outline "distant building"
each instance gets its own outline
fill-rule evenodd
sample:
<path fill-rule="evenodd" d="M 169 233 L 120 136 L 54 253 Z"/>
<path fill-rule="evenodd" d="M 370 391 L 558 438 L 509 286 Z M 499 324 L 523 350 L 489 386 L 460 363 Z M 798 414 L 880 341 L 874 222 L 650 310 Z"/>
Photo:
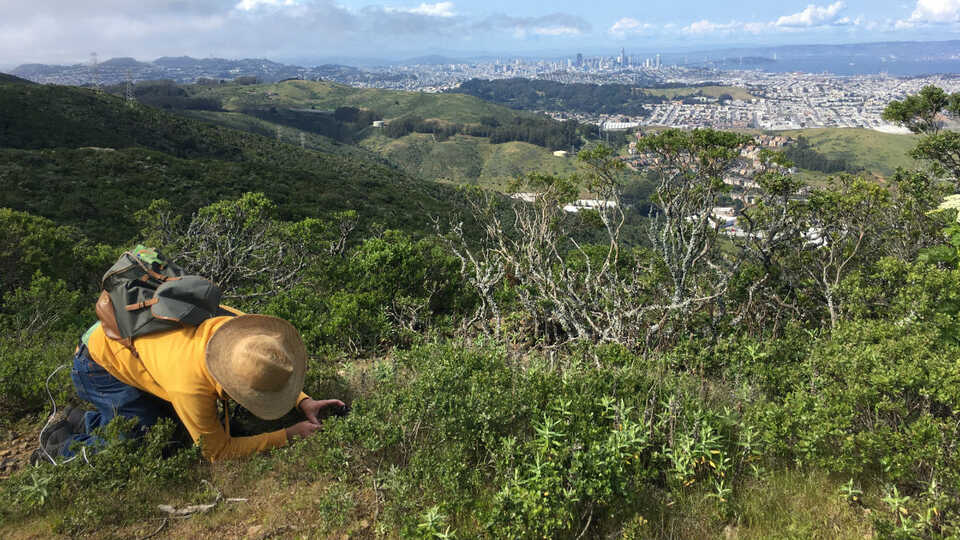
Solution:
<path fill-rule="evenodd" d="M 519 193 L 515 193 L 511 195 L 511 198 L 521 200 L 528 203 L 534 203 L 539 194 L 532 192 L 521 192 Z"/>
<path fill-rule="evenodd" d="M 622 122 L 606 121 L 601 124 L 601 129 L 604 131 L 616 131 L 627 130 L 635 128 L 641 124 L 638 122 Z"/>
<path fill-rule="evenodd" d="M 590 199 L 589 199 L 582 199 L 574 201 L 574 202 L 563 207 L 563 211 L 570 213 L 578 213 L 578 211 L 605 208 L 615 208 L 617 205 L 615 201 Z"/>
<path fill-rule="evenodd" d="M 385 127 L 385 121 L 381 120 L 376 120 L 372 122 L 372 127 L 377 128 L 381 128 Z"/>
<path fill-rule="evenodd" d="M 558 150 L 553 152 L 554 157 L 566 157 L 568 156 L 568 152 L 563 150 Z"/>

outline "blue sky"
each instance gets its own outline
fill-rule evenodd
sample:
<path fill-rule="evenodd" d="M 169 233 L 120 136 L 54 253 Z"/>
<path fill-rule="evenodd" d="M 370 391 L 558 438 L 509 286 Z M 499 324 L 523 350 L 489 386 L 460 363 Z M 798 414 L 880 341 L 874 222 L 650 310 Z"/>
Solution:
<path fill-rule="evenodd" d="M 425 54 L 559 54 L 612 52 L 624 46 L 629 52 L 672 51 L 730 46 L 960 39 L 960 0 L 826 0 L 821 2 L 752 0 L 729 2 L 678 0 L 670 2 L 555 0 L 548 2 L 517 0 L 372 1 L 364 0 L 97 0 L 0 0 L 0 68 L 27 62 L 84 62 L 94 50 L 102 58 L 127 55 L 146 60 L 173 55 L 302 59 L 340 57 L 401 58 Z"/>

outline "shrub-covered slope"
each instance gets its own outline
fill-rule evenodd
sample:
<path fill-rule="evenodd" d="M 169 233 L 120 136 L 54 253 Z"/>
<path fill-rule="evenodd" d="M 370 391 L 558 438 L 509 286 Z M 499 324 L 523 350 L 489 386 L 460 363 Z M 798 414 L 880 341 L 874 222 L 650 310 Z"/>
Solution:
<path fill-rule="evenodd" d="M 0 83 L 6 83 L 29 84 L 34 84 L 33 82 L 8 74 L 4 73 L 0 73 Z"/>
<path fill-rule="evenodd" d="M 1 174 L 6 186 L 32 185 L 26 200 L 40 201 L 83 181 L 101 198 L 122 197 L 116 189 L 173 177 L 188 193 L 219 176 L 271 175 L 264 191 L 219 200 L 180 220 L 172 203 L 154 203 L 140 216 L 145 241 L 220 284 L 231 306 L 288 319 L 298 330 L 310 355 L 304 387 L 313 397 L 342 399 L 353 408 L 347 417 L 326 417 L 318 435 L 235 462 L 202 463 L 195 447 L 177 449 L 173 423 L 157 426 L 143 439 L 118 436 L 124 426 L 113 424 L 104 451 L 58 466 L 26 467 L 0 484 L 0 537 L 154 537 L 231 537 L 575 539 L 626 538 L 958 538 L 960 531 L 960 232 L 955 210 L 933 211 L 952 190 L 943 177 L 960 137 L 951 131 L 923 136 L 920 143 L 951 151 L 937 172 L 899 172 L 887 185 L 844 175 L 828 186 L 807 189 L 783 167 L 758 178 L 757 200 L 737 215 L 743 234 L 725 235 L 711 215 L 727 194 L 722 173 L 736 166 L 749 137 L 724 132 L 669 130 L 641 141 L 641 149 L 665 157 L 648 200 L 659 208 L 645 224 L 645 243 L 627 239 L 621 205 L 605 205 L 570 216 L 560 208 L 588 184 L 598 199 L 618 196 L 623 163 L 605 147 L 583 152 L 580 177 L 532 175 L 521 188 L 541 194 L 529 203 L 472 194 L 480 238 L 454 225 L 441 237 L 378 229 L 351 232 L 352 212 L 293 222 L 280 215 L 308 191 L 296 181 L 309 170 L 277 168 L 264 162 L 177 158 L 149 149 L 4 150 L 14 158 Z M 36 439 L 49 399 L 77 404 L 67 370 L 57 371 L 91 320 L 97 275 L 114 260 L 121 244 L 94 245 L 72 226 L 0 207 L 0 447 L 23 432 Z M 240 409 L 229 415 L 232 435 L 284 428 L 304 419 L 297 410 L 270 424 Z M 158 505 L 201 508 L 205 515 L 166 521 Z M 57 159 L 73 165 L 89 158 L 94 166 L 75 175 L 57 172 Z M 67 208 L 77 214 L 97 200 Z M 125 180 L 111 183 L 111 167 Z"/>
<path fill-rule="evenodd" d="M 307 150 L 269 138 L 218 126 L 138 105 L 132 107 L 116 97 L 78 88 L 3 84 L 0 88 L 0 179 L 5 187 L 0 193 L 0 205 L 35 213 L 64 223 L 77 225 L 97 238 L 116 241 L 127 238 L 133 229 L 133 213 L 145 207 L 152 199 L 167 198 L 181 211 L 190 212 L 206 204 L 249 191 L 268 191 L 285 218 L 296 219 L 336 210 L 356 209 L 364 222 L 377 221 L 389 226 L 423 228 L 428 215 L 446 212 L 453 189 L 414 179 L 379 160 L 364 158 L 362 150 L 340 153 Z"/>

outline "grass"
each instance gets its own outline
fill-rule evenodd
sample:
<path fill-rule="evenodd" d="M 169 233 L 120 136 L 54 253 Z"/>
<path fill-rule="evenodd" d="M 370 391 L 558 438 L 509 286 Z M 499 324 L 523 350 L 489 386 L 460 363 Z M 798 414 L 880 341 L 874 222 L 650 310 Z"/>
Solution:
<path fill-rule="evenodd" d="M 266 107 L 313 108 L 319 110 L 333 110 L 339 107 L 349 106 L 377 111 L 387 120 L 408 116 L 414 116 L 460 123 L 475 123 L 486 117 L 494 117 L 501 121 L 507 121 L 518 116 L 531 115 L 497 105 L 463 94 L 434 94 L 376 89 L 363 89 L 327 82 L 299 81 L 287 81 L 279 83 L 250 86 L 229 86 L 202 91 L 198 95 L 210 94 L 222 98 L 224 108 L 234 111 L 249 107 Z"/>
<path fill-rule="evenodd" d="M 834 128 L 810 129 L 785 131 L 781 133 L 790 137 L 805 136 L 815 150 L 832 159 L 842 158 L 873 175 L 885 178 L 891 176 L 898 167 L 912 168 L 917 166 L 917 162 L 907 154 L 917 142 L 917 136 L 911 135 L 889 134 L 866 129 Z"/>
<path fill-rule="evenodd" d="M 209 468 L 210 483 L 222 492 L 224 498 L 246 499 L 238 502 L 222 502 L 209 511 L 186 519 L 171 519 L 164 528 L 162 538 L 280 538 L 399 538 L 398 531 L 387 529 L 381 519 L 382 493 L 373 470 L 360 483 L 311 473 L 297 457 L 320 441 L 312 440 L 278 452 L 241 461 L 199 466 Z M 721 509 L 703 491 L 692 490 L 675 503 L 655 504 L 625 522 L 619 537 L 627 539 L 656 539 L 695 538 L 725 540 L 814 539 L 860 540 L 874 537 L 871 513 L 858 505 L 847 502 L 838 494 L 842 482 L 817 471 L 794 471 L 771 472 L 741 488 L 740 494 L 725 511 Z M 0 536 L 13 539 L 51 538 L 56 515 L 48 514 L 6 526 L 0 522 Z M 98 530 L 97 536 L 109 538 L 144 538 L 159 526 L 162 515 L 158 510 L 155 516 L 117 527 Z M 160 500 L 178 507 L 187 504 L 212 502 L 216 495 L 211 491 L 191 502 L 174 493 L 158 494 Z"/>
<path fill-rule="evenodd" d="M 724 94 L 730 94 L 734 99 L 743 100 L 748 100 L 756 98 L 743 88 L 731 86 L 706 86 L 704 87 L 659 88 L 645 89 L 648 94 L 672 99 L 694 95 L 701 95 L 716 98 Z"/>
<path fill-rule="evenodd" d="M 771 473 L 761 481 L 757 481 L 747 488 L 740 502 L 741 513 L 738 524 L 733 527 L 739 540 L 777 538 L 804 540 L 809 539 L 861 539 L 872 537 L 872 525 L 868 513 L 837 495 L 842 483 L 818 472 L 783 471 Z"/>
<path fill-rule="evenodd" d="M 556 158 L 550 150 L 529 143 L 517 142 L 491 144 L 488 139 L 459 135 L 438 143 L 428 134 L 412 134 L 398 139 L 392 139 L 382 136 L 374 136 L 364 140 L 361 145 L 382 155 L 409 174 L 426 179 L 448 183 L 477 185 L 502 190 L 517 177 L 535 171 L 547 174 L 566 175 L 576 172 L 575 157 Z"/>

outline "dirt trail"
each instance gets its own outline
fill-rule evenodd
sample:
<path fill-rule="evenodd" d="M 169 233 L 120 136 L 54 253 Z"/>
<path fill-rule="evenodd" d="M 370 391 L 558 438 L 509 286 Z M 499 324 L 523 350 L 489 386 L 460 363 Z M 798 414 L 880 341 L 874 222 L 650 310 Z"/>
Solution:
<path fill-rule="evenodd" d="M 38 429 L 27 432 L 12 429 L 8 430 L 0 429 L 0 480 L 7 478 L 28 465 L 30 456 L 37 446 Z"/>

